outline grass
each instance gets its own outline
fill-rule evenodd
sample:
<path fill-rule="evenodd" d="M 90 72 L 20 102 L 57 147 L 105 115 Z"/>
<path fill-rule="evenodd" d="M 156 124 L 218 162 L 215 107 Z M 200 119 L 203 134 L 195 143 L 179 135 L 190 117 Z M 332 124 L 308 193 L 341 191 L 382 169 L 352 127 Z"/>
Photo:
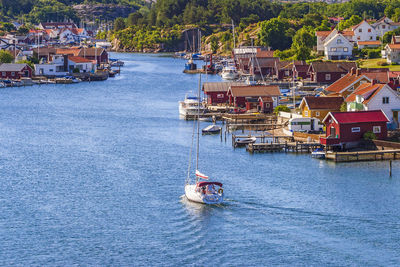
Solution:
<path fill-rule="evenodd" d="M 392 71 L 400 71 L 400 65 L 378 66 L 378 62 L 386 62 L 386 59 L 378 58 L 376 59 L 370 59 L 360 60 L 360 67 L 363 68 L 388 68 Z"/>

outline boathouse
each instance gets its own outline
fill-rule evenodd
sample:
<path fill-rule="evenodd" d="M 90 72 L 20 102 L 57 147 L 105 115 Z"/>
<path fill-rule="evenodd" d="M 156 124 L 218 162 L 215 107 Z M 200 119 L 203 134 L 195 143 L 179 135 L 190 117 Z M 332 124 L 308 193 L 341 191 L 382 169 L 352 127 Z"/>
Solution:
<path fill-rule="evenodd" d="M 228 92 L 229 104 L 237 108 L 246 108 L 246 110 L 254 109 L 260 102 L 259 97 L 270 97 L 272 100 L 272 109 L 278 105 L 278 100 L 280 93 L 279 87 L 275 85 L 248 85 L 246 86 L 230 86 Z M 265 99 L 264 102 L 267 103 L 267 99 Z"/>
<path fill-rule="evenodd" d="M 381 110 L 372 110 L 368 111 L 348 112 L 331 112 L 324 118 L 323 122 L 326 126 L 326 137 L 321 137 L 320 140 L 321 144 L 328 146 L 339 146 L 348 148 L 357 146 L 363 139 L 365 133 L 370 132 L 374 133 L 377 139 L 385 139 L 387 136 L 387 123 L 389 120 Z"/>
<path fill-rule="evenodd" d="M 207 103 L 210 105 L 227 104 L 229 103 L 229 98 L 227 93 L 230 86 L 245 86 L 245 84 L 244 83 L 236 82 L 206 82 L 204 83 L 203 84 L 202 89 L 207 99 Z"/>
<path fill-rule="evenodd" d="M 32 77 L 32 69 L 29 65 L 25 64 L 4 63 L 0 65 L 0 78 L 3 79 L 20 79 L 23 77 Z"/>
<path fill-rule="evenodd" d="M 356 62 L 311 62 L 308 72 L 310 76 L 312 82 L 329 84 L 336 81 L 348 73 L 352 68 L 356 69 Z"/>

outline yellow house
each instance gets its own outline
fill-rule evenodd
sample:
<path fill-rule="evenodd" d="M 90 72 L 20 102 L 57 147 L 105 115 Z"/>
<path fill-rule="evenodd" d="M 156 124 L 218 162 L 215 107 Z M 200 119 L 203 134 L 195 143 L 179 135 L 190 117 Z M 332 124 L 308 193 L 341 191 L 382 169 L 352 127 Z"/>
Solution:
<path fill-rule="evenodd" d="M 340 111 L 340 108 L 344 100 L 343 97 L 319 97 L 307 96 L 302 99 L 300 106 L 302 117 L 318 118 L 321 122 L 329 112 Z"/>

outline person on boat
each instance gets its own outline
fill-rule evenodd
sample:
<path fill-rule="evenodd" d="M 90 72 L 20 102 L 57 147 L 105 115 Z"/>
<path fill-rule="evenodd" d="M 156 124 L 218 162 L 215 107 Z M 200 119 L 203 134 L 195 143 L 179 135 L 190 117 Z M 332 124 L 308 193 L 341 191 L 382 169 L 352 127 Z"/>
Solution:
<path fill-rule="evenodd" d="M 208 186 L 207 184 L 207 194 L 215 194 L 215 189 L 214 185 L 209 184 Z"/>

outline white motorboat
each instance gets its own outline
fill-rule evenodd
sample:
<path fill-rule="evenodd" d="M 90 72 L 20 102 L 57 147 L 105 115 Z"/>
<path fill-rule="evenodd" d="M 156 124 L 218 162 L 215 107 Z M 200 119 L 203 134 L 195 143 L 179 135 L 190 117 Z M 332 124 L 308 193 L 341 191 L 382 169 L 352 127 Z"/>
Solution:
<path fill-rule="evenodd" d="M 209 181 L 209 177 L 202 173 L 198 170 L 199 166 L 199 153 L 200 121 L 201 120 L 197 119 L 197 123 L 193 126 L 192 143 L 188 169 L 187 176 L 184 189 L 186 198 L 191 201 L 204 204 L 219 204 L 223 202 L 224 194 L 221 182 Z M 196 160 L 195 183 L 191 182 L 190 171 L 191 173 L 192 155 L 193 146 L 194 144 L 193 139 L 195 134 L 197 128 Z M 201 117 L 200 116 L 200 96 L 201 74 L 200 79 L 198 93 L 197 118 Z"/>
<path fill-rule="evenodd" d="M 221 77 L 226 80 L 233 80 L 237 79 L 239 75 L 235 67 L 233 66 L 226 66 L 228 67 L 224 67 L 221 72 Z"/>
<path fill-rule="evenodd" d="M 194 117 L 200 114 L 200 115 L 204 113 L 206 109 L 202 103 L 201 102 L 199 97 L 195 96 L 191 96 L 188 94 L 186 94 L 185 99 L 184 101 L 180 101 L 179 104 L 179 114 L 185 118 L 190 117 Z"/>
<path fill-rule="evenodd" d="M 255 143 L 256 141 L 256 137 L 248 137 L 250 138 L 245 138 L 237 139 L 236 142 L 237 145 L 246 145 L 251 143 Z"/>
<path fill-rule="evenodd" d="M 220 132 L 222 128 L 220 126 L 213 124 L 208 126 L 203 129 L 202 128 L 202 133 L 205 134 L 216 134 L 220 133 Z"/>
<path fill-rule="evenodd" d="M 314 158 L 320 159 L 324 159 L 325 157 L 325 152 L 323 148 L 319 148 L 317 149 L 313 151 L 312 150 L 311 156 Z"/>

